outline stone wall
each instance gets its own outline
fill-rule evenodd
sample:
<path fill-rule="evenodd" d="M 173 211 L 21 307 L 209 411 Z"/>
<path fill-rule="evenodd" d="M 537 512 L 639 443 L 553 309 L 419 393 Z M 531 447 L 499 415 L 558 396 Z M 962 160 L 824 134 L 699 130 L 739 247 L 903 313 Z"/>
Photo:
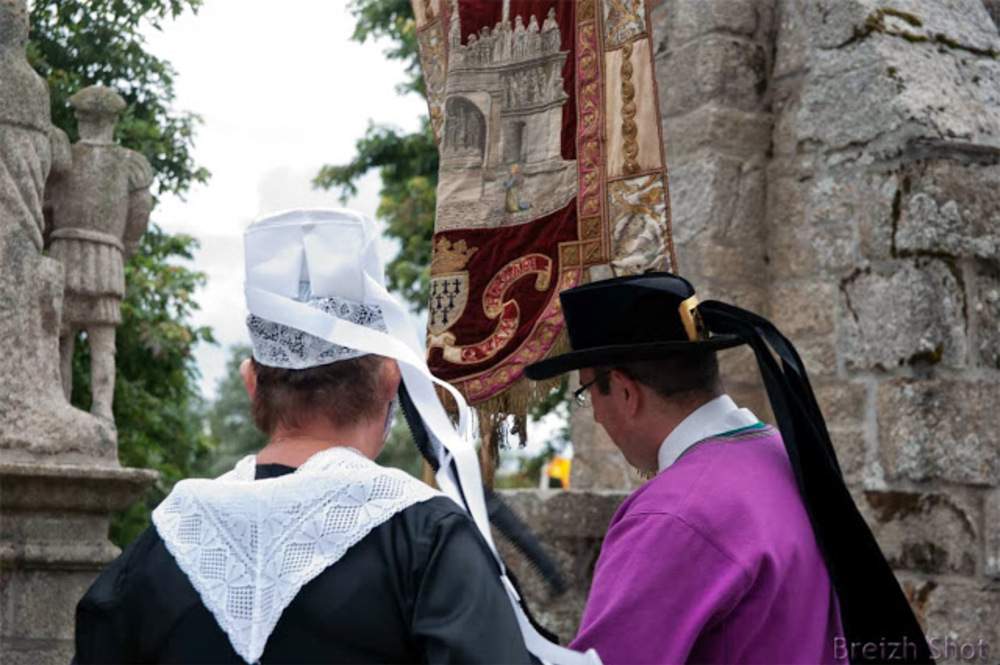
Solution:
<path fill-rule="evenodd" d="M 996 414 L 1000 406 L 1000 40 L 995 22 L 1000 4 L 986 0 L 653 0 L 657 66 L 680 273 L 694 282 L 702 298 L 718 297 L 767 314 L 797 344 L 808 368 L 850 486 L 932 638 L 988 643 L 1000 654 L 1000 445 Z M 575 487 L 627 490 L 637 483 L 602 431 L 581 412 L 574 415 Z M 754 364 L 747 353 L 733 350 L 722 357 L 728 390 L 766 419 L 770 417 Z"/>
<path fill-rule="evenodd" d="M 988 589 L 999 580 L 995 546 L 1000 525 L 996 496 L 1000 475 L 1000 445 L 995 426 L 1000 397 L 1000 38 L 981 0 L 876 2 L 872 0 L 779 0 L 775 56 L 769 84 L 774 127 L 767 177 L 768 205 L 764 220 L 769 254 L 767 279 L 769 315 L 802 349 L 840 457 L 859 504 L 907 590 L 930 637 L 1000 645 L 1000 592 Z"/>

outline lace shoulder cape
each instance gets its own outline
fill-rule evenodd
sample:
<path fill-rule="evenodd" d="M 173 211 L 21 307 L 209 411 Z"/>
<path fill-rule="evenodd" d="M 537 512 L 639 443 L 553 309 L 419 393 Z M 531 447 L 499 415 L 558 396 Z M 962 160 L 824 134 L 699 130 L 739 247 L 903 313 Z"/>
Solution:
<path fill-rule="evenodd" d="M 258 661 L 282 613 L 303 586 L 341 558 L 345 552 L 376 527 L 413 504 L 443 495 L 402 471 L 379 466 L 353 449 L 332 448 L 315 455 L 293 473 L 275 478 L 254 480 L 256 464 L 253 455 L 242 459 L 233 470 L 217 479 L 190 479 L 179 482 L 167 498 L 154 510 L 152 520 L 163 542 L 228 637 L 235 651 L 250 664 Z"/>

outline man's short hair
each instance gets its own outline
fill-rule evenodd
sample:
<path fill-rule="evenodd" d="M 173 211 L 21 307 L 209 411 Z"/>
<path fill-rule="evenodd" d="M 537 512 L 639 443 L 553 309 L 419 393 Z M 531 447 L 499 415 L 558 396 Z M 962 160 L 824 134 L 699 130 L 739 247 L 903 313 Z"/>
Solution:
<path fill-rule="evenodd" d="M 610 371 L 619 370 L 634 380 L 650 388 L 663 399 L 673 399 L 699 396 L 704 397 L 715 397 L 722 393 L 717 356 L 715 351 L 691 351 L 670 355 L 654 360 L 632 362 L 594 369 L 601 377 L 595 382 L 598 389 L 604 396 L 610 393 Z"/>
<path fill-rule="evenodd" d="M 297 428 L 318 417 L 324 418 L 335 427 L 350 427 L 377 416 L 386 405 L 380 400 L 380 367 L 385 358 L 375 355 L 363 356 L 300 370 L 269 367 L 252 359 L 252 368 L 256 376 L 256 387 L 251 414 L 258 429 L 270 436 L 279 425 L 289 428 Z"/>

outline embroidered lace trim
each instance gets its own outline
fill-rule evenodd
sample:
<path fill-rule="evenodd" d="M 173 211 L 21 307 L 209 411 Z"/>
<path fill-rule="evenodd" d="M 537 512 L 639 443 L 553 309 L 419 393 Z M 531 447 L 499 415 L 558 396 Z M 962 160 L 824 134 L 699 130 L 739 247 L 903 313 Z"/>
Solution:
<path fill-rule="evenodd" d="M 216 480 L 192 479 L 181 481 L 153 513 L 153 523 L 166 546 L 227 635 L 237 653 L 249 663 L 258 661 L 280 616 L 301 588 L 340 558 L 373 529 L 411 505 L 441 494 L 400 470 L 381 467 L 352 449 L 333 448 L 314 455 L 294 473 L 271 479 L 255 480 L 255 457 L 246 457 L 231 471 Z"/>
<path fill-rule="evenodd" d="M 288 369 L 304 369 L 361 356 L 364 352 L 338 345 L 296 329 L 249 314 L 247 318 L 247 324 L 252 344 L 254 357 L 263 365 Z M 309 299 L 306 304 L 344 320 L 383 332 L 388 332 L 380 307 L 333 297 Z"/>

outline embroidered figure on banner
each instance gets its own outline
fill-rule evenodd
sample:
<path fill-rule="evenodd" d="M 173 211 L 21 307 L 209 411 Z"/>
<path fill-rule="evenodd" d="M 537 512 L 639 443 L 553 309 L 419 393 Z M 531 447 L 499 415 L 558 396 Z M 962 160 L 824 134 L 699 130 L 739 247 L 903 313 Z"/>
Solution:
<path fill-rule="evenodd" d="M 568 99 L 561 74 L 570 51 L 561 51 L 561 35 L 554 8 L 543 19 L 533 15 L 526 19 L 506 15 L 492 28 L 485 26 L 462 42 L 458 12 L 453 10 L 448 38 L 448 91 L 444 100 L 439 191 L 448 194 L 439 198 L 435 231 L 500 227 L 528 222 L 565 207 L 577 193 L 577 162 L 561 158 L 561 133 L 563 109 Z"/>
<path fill-rule="evenodd" d="M 524 179 L 520 176 L 520 165 L 516 163 L 510 166 L 507 177 L 504 181 L 504 187 L 506 191 L 505 204 L 506 213 L 516 213 L 531 209 L 531 203 L 527 201 L 522 201 L 519 194 L 519 188 Z"/>
<path fill-rule="evenodd" d="M 609 195 L 611 202 L 612 238 L 616 249 L 613 264 L 619 275 L 640 274 L 648 270 L 669 271 L 671 266 L 670 259 L 669 232 L 664 222 L 667 204 L 663 176 L 656 174 L 616 181 L 609 185 Z"/>

